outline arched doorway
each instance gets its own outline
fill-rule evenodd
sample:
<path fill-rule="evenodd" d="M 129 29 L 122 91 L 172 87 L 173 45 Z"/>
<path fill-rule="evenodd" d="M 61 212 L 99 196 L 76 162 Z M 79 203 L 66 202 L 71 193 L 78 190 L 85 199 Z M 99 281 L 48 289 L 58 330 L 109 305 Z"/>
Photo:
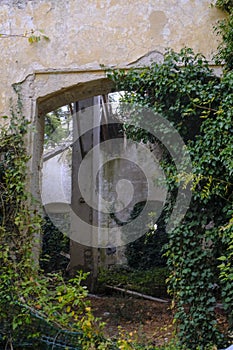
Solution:
<path fill-rule="evenodd" d="M 43 170 L 43 162 L 40 161 L 43 159 L 43 145 L 45 122 L 45 115 L 53 110 L 66 104 L 71 106 L 72 121 L 77 133 L 77 120 L 75 116 L 79 110 L 95 105 L 98 101 L 98 94 L 109 93 L 113 88 L 112 82 L 104 78 L 99 79 L 92 79 L 85 82 L 81 82 L 71 86 L 50 93 L 45 96 L 38 98 L 37 105 L 37 117 L 35 121 L 37 128 L 37 133 L 34 139 L 34 158 L 32 164 L 34 168 L 36 163 L 40 163 L 37 169 Z M 90 246 L 81 244 L 71 238 L 70 243 L 70 262 L 68 266 L 69 273 L 74 273 L 78 268 L 91 273 L 87 281 L 89 290 L 93 289 L 95 280 L 97 276 L 99 253 L 97 248 Z M 76 169 L 79 165 L 81 161 L 83 151 L 80 147 L 80 140 L 72 145 L 72 156 L 71 193 L 70 204 L 84 219 L 92 225 L 97 219 L 92 209 L 85 203 L 80 200 L 81 196 L 80 190 L 74 185 L 77 181 Z M 89 148 L 93 147 L 93 141 L 96 136 L 90 135 L 85 135 L 81 138 L 84 144 L 85 152 L 87 152 Z M 52 212 L 56 214 L 62 210 L 58 200 L 56 203 L 47 203 L 46 210 L 50 210 L 52 205 Z M 40 187 L 37 194 L 40 196 Z M 52 180 L 57 181 L 53 176 Z M 35 173 L 34 180 L 37 176 Z M 40 182 L 38 177 L 37 181 Z"/>

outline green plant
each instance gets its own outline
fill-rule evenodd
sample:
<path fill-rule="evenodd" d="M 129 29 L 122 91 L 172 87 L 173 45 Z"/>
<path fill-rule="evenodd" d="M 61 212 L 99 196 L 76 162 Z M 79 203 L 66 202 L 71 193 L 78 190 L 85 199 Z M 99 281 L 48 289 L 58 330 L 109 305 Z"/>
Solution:
<path fill-rule="evenodd" d="M 12 34 L 0 33 L 0 38 L 11 38 L 15 37 L 20 38 L 26 38 L 30 44 L 36 43 L 40 41 L 43 39 L 47 41 L 49 41 L 49 37 L 46 35 L 45 35 L 43 30 L 33 29 L 29 30 L 31 31 L 26 31 L 25 33 L 21 34 Z"/>
<path fill-rule="evenodd" d="M 71 115 L 72 111 L 72 107 L 67 105 L 65 109 L 64 105 L 63 107 L 56 110 L 47 114 L 46 113 L 45 120 L 44 143 L 46 149 L 52 146 L 52 147 L 57 146 L 68 139 L 71 133 L 70 127 L 72 118 Z"/>
<path fill-rule="evenodd" d="M 29 159 L 25 148 L 24 139 L 29 127 L 29 124 L 25 117 L 20 117 L 12 112 L 12 117 L 10 121 L 9 126 L 1 129 L 1 139 L 0 144 L 1 164 L 0 211 L 0 243 L 1 247 L 0 260 L 0 316 L 0 324 L 8 323 L 8 337 L 19 326 L 23 323 L 22 319 L 24 316 L 28 323 L 29 317 L 27 311 L 21 314 L 14 304 L 20 301 L 21 293 L 21 284 L 32 277 L 36 272 L 36 267 L 33 263 L 32 243 L 35 235 L 40 229 L 40 218 L 35 211 L 28 209 L 32 199 L 26 190 L 26 185 L 27 163 Z"/>
<path fill-rule="evenodd" d="M 166 249 L 167 264 L 170 270 L 170 276 L 168 280 L 169 290 L 174 299 L 175 320 L 180 344 L 189 349 L 204 349 L 209 346 L 218 346 L 223 342 L 223 338 L 218 329 L 215 317 L 216 294 L 214 288 L 216 284 L 220 285 L 218 266 L 218 258 L 231 248 L 231 240 L 224 240 L 221 234 L 221 227 L 227 226 L 231 217 L 232 183 L 232 147 L 233 143 L 232 124 L 232 88 L 233 78 L 231 72 L 226 72 L 224 76 L 220 78 L 216 77 L 209 67 L 208 63 L 202 55 L 194 53 L 191 49 L 186 48 L 177 53 L 169 50 L 165 53 L 164 62 L 139 69 L 131 69 L 127 73 L 123 70 L 114 70 L 107 73 L 108 77 L 115 82 L 117 90 L 126 91 L 122 100 L 136 107 L 135 112 L 142 106 L 148 107 L 170 121 L 176 128 L 185 141 L 187 150 L 191 156 L 193 170 L 193 174 L 178 173 L 176 168 L 166 149 L 160 143 L 163 150 L 163 157 L 161 164 L 166 175 L 167 184 L 170 195 L 163 214 L 165 223 L 170 214 L 178 186 L 183 184 L 184 187 L 188 185 L 192 187 L 192 200 L 185 218 L 181 224 L 169 234 Z M 128 136 L 134 139 L 155 142 L 159 142 L 139 128 L 137 121 L 140 116 L 137 112 L 131 117 L 134 122 L 133 126 L 125 121 L 125 130 Z M 223 293 L 223 299 L 228 303 L 232 302 L 232 297 Z M 228 314 L 231 318 L 231 312 L 228 307 Z M 229 277 L 229 272 L 226 268 L 225 272 Z"/>
<path fill-rule="evenodd" d="M 143 270 L 132 269 L 120 267 L 119 268 L 115 267 L 110 269 L 100 270 L 98 278 L 99 288 L 105 285 L 118 286 L 128 289 L 136 291 L 157 297 L 166 297 L 166 280 L 168 276 L 168 269 L 165 267 L 157 267 L 146 270 L 142 269 Z"/>
<path fill-rule="evenodd" d="M 42 251 L 40 257 L 40 266 L 45 272 L 45 273 L 65 270 L 67 266 L 68 262 L 67 258 L 63 255 L 69 253 L 69 238 L 66 236 L 55 227 L 48 216 L 45 216 L 43 221 L 42 228 L 42 236 L 43 234 L 42 243 Z"/>
<path fill-rule="evenodd" d="M 109 340 L 103 337 L 101 331 L 103 324 L 93 316 L 90 306 L 86 298 L 88 292 L 85 286 L 81 285 L 87 275 L 80 272 L 76 277 L 69 281 L 65 281 L 59 274 L 49 274 L 45 276 L 34 261 L 33 252 L 33 247 L 36 235 L 40 234 L 42 221 L 39 214 L 40 210 L 27 190 L 27 167 L 28 157 L 25 144 L 25 138 L 30 128 L 28 121 L 21 114 L 12 112 L 12 116 L 7 125 L 1 129 L 0 148 L 1 161 L 0 166 L 0 175 L 1 179 L 0 190 L 0 344 L 5 347 L 9 346 L 14 347 L 21 346 L 36 349 L 49 348 L 51 341 L 59 349 L 63 346 L 71 344 L 78 349 L 114 349 L 115 345 Z M 20 102 L 18 106 L 20 113 Z"/>
<path fill-rule="evenodd" d="M 232 307 L 233 293 L 232 287 L 233 281 L 233 216 L 228 225 L 222 227 L 221 232 L 223 239 L 226 244 L 227 248 L 223 255 L 219 259 L 220 263 L 219 267 L 220 271 L 220 280 L 222 284 L 222 292 L 224 299 L 224 305 L 229 315 L 229 320 L 230 330 L 232 333 L 233 327 L 233 311 Z"/>
<path fill-rule="evenodd" d="M 224 19 L 218 22 L 217 26 L 215 28 L 216 33 L 221 37 L 221 42 L 218 48 L 218 52 L 215 56 L 216 62 L 217 64 L 221 64 L 220 63 L 225 65 L 225 70 L 231 70 L 233 67 L 233 56 L 232 52 L 233 48 L 233 4 L 232 0 L 217 0 L 216 2 L 216 6 L 221 9 L 227 12 L 228 16 Z"/>
<path fill-rule="evenodd" d="M 233 1 L 231 0 L 217 0 L 215 4 L 215 6 L 227 12 L 231 12 L 233 8 Z"/>
<path fill-rule="evenodd" d="M 141 237 L 127 245 L 126 248 L 125 254 L 127 258 L 127 262 L 130 267 L 137 270 L 143 269 L 152 269 L 156 266 L 161 266 L 161 267 L 166 265 L 166 260 L 163 254 L 163 247 L 167 242 L 168 238 L 164 227 L 163 216 L 161 218 L 157 223 L 156 230 L 152 226 L 148 231 L 148 232 Z M 130 219 L 137 217 L 145 204 L 142 202 L 132 211 Z"/>

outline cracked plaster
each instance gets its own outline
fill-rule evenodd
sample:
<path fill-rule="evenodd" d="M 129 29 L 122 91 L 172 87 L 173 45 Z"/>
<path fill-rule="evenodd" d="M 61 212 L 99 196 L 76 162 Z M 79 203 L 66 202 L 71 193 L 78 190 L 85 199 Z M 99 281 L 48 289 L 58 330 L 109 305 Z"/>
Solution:
<path fill-rule="evenodd" d="M 0 0 L 0 34 L 19 35 L 31 30 L 43 30 L 50 40 L 48 42 L 42 39 L 39 43 L 29 44 L 26 38 L 14 36 L 6 38 L 0 37 L 1 59 L 0 72 L 1 76 L 0 87 L 0 114 L 8 114 L 10 97 L 15 96 L 12 88 L 12 84 L 24 81 L 28 75 L 35 75 L 34 83 L 44 79 L 40 73 L 54 74 L 55 70 L 69 70 L 70 78 L 73 72 L 88 70 L 88 80 L 92 79 L 92 71 L 100 70 L 100 63 L 109 66 L 132 66 L 131 62 L 136 62 L 150 52 L 164 52 L 165 48 L 170 47 L 177 50 L 184 46 L 192 47 L 195 51 L 203 53 L 210 60 L 218 44 L 213 28 L 219 18 L 223 17 L 222 12 L 210 6 L 212 0 L 150 0 L 146 1 L 142 0 L 90 0 L 86 1 L 72 0 Z M 43 94 L 35 83 L 32 93 L 28 94 L 36 100 Z M 56 79 L 52 79 L 55 85 L 50 90 L 56 91 L 57 87 Z M 76 79 L 78 85 L 80 74 L 76 74 L 72 82 Z M 98 78 L 103 77 L 101 69 Z"/>

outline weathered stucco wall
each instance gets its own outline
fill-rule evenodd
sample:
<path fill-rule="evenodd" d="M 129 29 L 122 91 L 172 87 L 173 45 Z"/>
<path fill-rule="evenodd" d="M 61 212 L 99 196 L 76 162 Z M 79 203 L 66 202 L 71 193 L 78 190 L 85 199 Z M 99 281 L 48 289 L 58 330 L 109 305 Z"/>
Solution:
<path fill-rule="evenodd" d="M 116 0 L 88 0 L 84 1 L 76 0 L 0 0 L 0 33 L 10 35 L 0 37 L 1 59 L 0 72 L 1 76 L 0 85 L 0 114 L 9 114 L 9 98 L 15 95 L 12 88 L 12 84 L 24 81 L 29 74 L 33 74 L 27 84 L 27 98 L 35 101 L 39 98 L 53 93 L 58 90 L 69 86 L 77 84 L 81 81 L 92 80 L 93 71 L 99 78 L 103 76 L 101 70 L 96 73 L 101 64 L 109 66 L 117 65 L 124 66 L 136 61 L 141 57 L 154 50 L 163 52 L 166 47 L 171 47 L 177 50 L 184 46 L 192 47 L 196 51 L 201 52 L 210 59 L 217 46 L 217 40 L 212 28 L 223 14 L 215 8 L 210 6 L 212 0 Z M 37 43 L 29 44 L 27 38 L 18 36 L 28 31 L 42 29 L 50 40 L 42 40 Z M 47 86 L 49 74 L 56 74 L 49 89 Z M 64 71 L 68 72 L 67 81 L 63 84 L 59 71 L 64 75 Z M 80 72 L 87 71 L 84 78 Z M 28 108 L 24 111 L 29 112 Z"/>
<path fill-rule="evenodd" d="M 28 146 L 31 156 L 31 165 L 30 188 L 36 198 L 40 198 L 39 176 L 41 167 L 41 158 L 43 147 L 43 139 L 44 115 L 48 112 L 68 103 L 107 93 L 112 90 L 112 83 L 106 79 L 102 65 L 110 67 L 115 66 L 127 68 L 148 63 L 151 59 L 157 61 L 162 60 L 165 48 L 170 47 L 177 51 L 184 46 L 192 47 L 196 52 L 202 52 L 210 61 L 218 45 L 216 37 L 212 28 L 223 15 L 220 11 L 210 6 L 213 0 L 67 0 L 0 0 L 0 77 L 0 115 L 10 115 L 10 101 L 16 102 L 19 92 L 22 105 L 22 113 L 34 124 L 36 132 L 28 133 Z M 71 266 L 77 266 L 79 259 L 85 259 L 86 250 L 76 258 L 77 253 L 81 248 L 71 244 Z M 49 42 L 41 38 L 40 42 L 29 43 L 27 37 L 32 30 L 36 36 L 41 29 L 49 38 Z M 88 252 L 89 266 L 98 260 L 98 255 L 94 252 Z"/>

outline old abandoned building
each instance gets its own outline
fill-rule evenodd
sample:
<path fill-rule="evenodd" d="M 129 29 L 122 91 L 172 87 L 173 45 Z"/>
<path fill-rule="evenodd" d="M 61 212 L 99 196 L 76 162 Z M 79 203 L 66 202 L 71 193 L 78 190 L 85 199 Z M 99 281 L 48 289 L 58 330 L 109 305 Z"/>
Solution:
<path fill-rule="evenodd" d="M 43 151 L 44 125 L 44 116 L 49 112 L 68 104 L 108 94 L 113 88 L 112 83 L 106 78 L 103 66 L 127 68 L 148 64 L 152 61 L 162 61 L 164 49 L 170 47 L 177 51 L 185 46 L 193 48 L 195 52 L 202 52 L 210 62 L 218 44 L 217 38 L 212 28 L 223 15 L 222 12 L 211 6 L 212 0 L 138 0 L 130 0 L 126 2 L 122 0 L 90 0 L 86 1 L 74 0 L 0 0 L 0 44 L 1 50 L 0 115 L 10 115 L 11 106 L 20 98 L 22 105 L 22 112 L 35 126 L 36 132 L 30 133 L 28 141 L 28 150 L 32 156 L 30 165 L 31 177 L 31 189 L 36 199 L 41 197 L 40 185 L 41 159 Z M 75 253 L 70 252 L 72 256 L 71 267 L 84 264 L 84 252 L 77 258 Z M 40 37 L 40 41 L 29 43 L 27 39 L 34 35 Z M 78 243 L 74 243 L 71 249 L 77 252 Z"/>

